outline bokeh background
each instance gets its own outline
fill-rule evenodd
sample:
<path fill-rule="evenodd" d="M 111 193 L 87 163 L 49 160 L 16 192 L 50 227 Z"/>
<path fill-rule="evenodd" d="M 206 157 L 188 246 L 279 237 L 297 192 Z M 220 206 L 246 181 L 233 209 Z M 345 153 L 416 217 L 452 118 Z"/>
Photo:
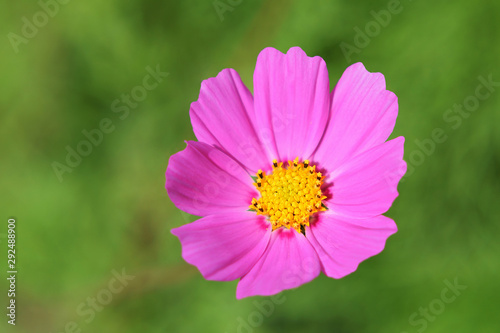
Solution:
<path fill-rule="evenodd" d="M 399 7 L 390 1 L 152 1 L 74 1 L 48 8 L 55 15 L 44 21 L 40 2 L 0 2 L 0 109 L 1 187 L 0 256 L 1 332 L 252 332 L 499 332 L 499 266 L 500 130 L 500 86 L 493 86 L 489 97 L 464 115 L 446 110 L 474 95 L 482 77 L 500 83 L 500 2 L 490 1 L 401 1 Z M 285 291 L 268 316 L 255 304 L 269 304 L 270 297 L 235 300 L 236 281 L 225 283 L 204 280 L 195 268 L 182 261 L 180 244 L 169 230 L 196 219 L 175 209 L 164 188 L 164 173 L 170 156 L 185 147 L 184 140 L 194 139 L 188 115 L 190 103 L 197 99 L 201 81 L 228 67 L 236 69 L 250 88 L 257 54 L 268 45 L 285 52 L 292 46 L 301 46 L 310 56 L 319 55 L 325 59 L 333 86 L 348 65 L 361 60 L 368 70 L 385 74 L 388 88 L 399 96 L 399 116 L 393 136 L 406 136 L 405 158 L 413 170 L 399 186 L 400 195 L 386 215 L 396 220 L 400 231 L 389 239 L 384 252 L 362 263 L 356 272 L 338 281 L 323 276 L 295 290 Z M 17 326 L 6 324 L 7 218 L 17 219 Z M 65 164 L 68 146 L 74 149 L 85 137 L 82 131 L 92 131 L 107 117 L 114 127 L 78 164 L 59 178 L 53 168 L 54 162 Z M 141 84 L 149 66 L 170 74 L 127 114 L 113 112 L 112 103 Z M 467 288 L 442 310 L 438 307 L 442 290 L 456 279 Z M 122 270 L 135 278 L 109 299 L 109 282 Z M 434 129 L 443 129 L 447 139 L 435 145 L 434 152 L 427 154 L 416 144 L 431 139 Z M 374 14 L 394 5 L 397 10 L 379 29 L 373 28 Z M 356 44 L 357 29 L 365 31 L 367 23 L 371 30 L 368 43 Z M 98 296 L 110 303 L 92 309 L 87 300 Z M 440 311 L 427 319 L 418 311 L 431 305 Z M 33 24 L 33 15 L 40 26 L 35 31 L 24 28 L 23 16 Z M 346 57 L 341 44 L 358 48 Z"/>

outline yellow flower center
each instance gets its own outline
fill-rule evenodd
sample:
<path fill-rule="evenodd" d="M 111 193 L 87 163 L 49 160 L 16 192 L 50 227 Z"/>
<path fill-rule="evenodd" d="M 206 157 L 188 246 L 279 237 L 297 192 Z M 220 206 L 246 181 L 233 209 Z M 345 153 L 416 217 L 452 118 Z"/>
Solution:
<path fill-rule="evenodd" d="M 321 203 L 326 198 L 321 190 L 324 178 L 320 172 L 316 172 L 316 165 L 310 165 L 307 159 L 301 164 L 297 158 L 293 161 L 288 161 L 288 166 L 284 168 L 282 162 L 273 161 L 273 171 L 268 175 L 261 170 L 258 171 L 256 179 L 255 186 L 260 193 L 261 197 L 257 199 L 253 198 L 249 209 L 256 211 L 258 215 L 267 215 L 274 231 L 280 227 L 293 228 L 299 232 L 304 232 L 304 228 L 309 225 L 309 217 L 316 212 L 327 210 Z"/>

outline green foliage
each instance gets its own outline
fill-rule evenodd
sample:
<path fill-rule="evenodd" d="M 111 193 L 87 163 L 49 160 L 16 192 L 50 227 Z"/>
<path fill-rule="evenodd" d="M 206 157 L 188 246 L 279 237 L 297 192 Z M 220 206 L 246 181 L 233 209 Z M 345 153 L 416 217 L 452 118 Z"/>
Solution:
<path fill-rule="evenodd" d="M 256 303 L 270 298 L 235 299 L 235 283 L 209 282 L 182 260 L 180 244 L 169 230 L 196 219 L 175 209 L 164 188 L 164 173 L 170 156 L 185 147 L 184 140 L 194 140 L 188 113 L 190 103 L 197 99 L 201 81 L 228 67 L 236 69 L 250 88 L 257 54 L 268 45 L 284 51 L 298 44 L 309 54 L 325 58 L 333 86 L 349 63 L 362 61 L 369 71 L 384 73 L 388 88 L 399 96 L 399 116 L 393 136 L 406 136 L 405 157 L 414 170 L 399 187 L 400 195 L 387 215 L 395 220 L 400 231 L 389 239 L 385 251 L 361 264 L 357 272 L 337 281 L 323 276 L 300 288 L 283 293 L 284 303 L 272 305 L 274 309 L 253 332 L 416 332 L 424 324 L 411 325 L 408 317 L 441 296 L 445 281 L 457 280 L 468 288 L 428 324 L 425 332 L 494 332 L 499 322 L 494 319 L 499 306 L 498 264 L 500 137 L 500 86 L 468 114 L 447 122 L 443 117 L 448 110 L 475 93 L 480 76 L 500 82 L 500 4 L 489 1 L 402 1 L 398 12 L 362 47 L 355 44 L 356 28 L 364 32 L 367 24 L 375 21 L 373 11 L 387 10 L 391 1 L 337 2 L 275 1 L 90 1 L 61 3 L 56 13 L 26 42 L 13 47 L 10 32 L 22 37 L 23 16 L 33 23 L 33 15 L 42 10 L 38 2 L 0 3 L 1 36 L 0 87 L 1 213 L 4 223 L 12 215 L 18 220 L 18 326 L 8 326 L 2 311 L 1 332 L 64 332 L 67 322 L 75 322 L 83 332 L 232 332 L 258 310 Z M 124 269 L 135 278 L 88 322 L 77 310 L 81 303 L 107 289 L 113 272 Z M 156 65 L 167 75 L 130 111 L 113 112 L 113 102 L 132 91 Z M 53 162 L 67 165 L 67 146 L 74 150 L 85 137 L 82 131 L 101 130 L 102 138 L 81 161 L 58 177 Z M 428 156 L 420 146 L 438 127 L 447 137 Z M 6 245 L 6 226 L 0 228 L 2 272 Z M 340 43 L 345 43 L 359 50 L 345 57 Z M 101 120 L 109 118 L 113 131 L 102 132 Z M 8 289 L 3 274 L 0 294 Z"/>

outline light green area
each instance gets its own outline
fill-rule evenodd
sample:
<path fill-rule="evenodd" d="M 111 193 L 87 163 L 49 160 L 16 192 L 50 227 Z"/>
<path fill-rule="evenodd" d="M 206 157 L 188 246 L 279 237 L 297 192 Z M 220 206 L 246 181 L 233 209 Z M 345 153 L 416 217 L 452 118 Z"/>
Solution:
<path fill-rule="evenodd" d="M 446 280 L 466 285 L 467 289 L 431 321 L 424 332 L 498 332 L 499 244 L 500 96 L 499 85 L 473 112 L 448 123 L 443 118 L 446 110 L 474 95 L 481 76 L 500 83 L 500 4 L 493 1 L 402 1 L 402 11 L 391 15 L 390 22 L 373 35 L 367 45 L 351 55 L 351 62 L 362 61 L 368 70 L 385 74 L 388 88 L 398 94 L 400 110 L 394 136 L 406 136 L 405 157 L 415 170 L 399 187 L 400 195 L 387 215 L 395 219 L 400 231 L 389 239 L 385 252 L 364 262 L 355 273 L 338 281 L 322 276 L 301 288 L 283 293 L 284 301 L 260 322 L 256 303 L 270 298 L 235 299 L 236 282 L 206 282 L 197 271 L 183 262 L 179 243 L 169 230 L 194 219 L 173 207 L 164 188 L 164 174 L 169 156 L 185 147 L 184 140 L 194 139 L 188 115 L 190 103 L 197 99 L 201 81 L 228 67 L 235 68 L 250 87 L 257 54 L 268 45 L 284 51 L 298 44 L 309 54 L 325 58 L 333 86 L 349 63 L 338 45 L 343 42 L 355 46 L 355 26 L 362 30 L 375 19 L 370 12 L 388 9 L 387 1 L 241 1 L 219 17 L 212 1 L 71 1 L 58 7 L 58 12 L 15 52 L 7 34 L 12 33 L 22 36 L 23 16 L 30 21 L 42 9 L 37 2 L 4 1 L 0 5 L 0 107 L 1 191 L 0 252 L 2 310 L 7 305 L 5 272 L 7 217 L 17 218 L 18 292 L 18 326 L 6 325 L 5 309 L 1 311 L 0 332 L 64 332 L 66 323 L 74 321 L 83 332 L 237 332 L 240 318 L 258 325 L 253 332 L 415 332 L 424 325 L 412 326 L 408 317 L 441 297 Z M 82 162 L 59 181 L 51 163 L 65 163 L 67 145 L 74 149 L 85 138 L 81 131 L 96 129 L 103 118 L 110 118 L 113 128 Z M 170 73 L 127 117 L 112 111 L 112 102 L 142 83 L 148 66 Z M 135 278 L 87 324 L 88 316 L 75 313 L 80 304 L 106 290 L 115 270 L 124 269 Z M 430 139 L 435 128 L 441 128 L 448 138 L 418 165 L 417 141 Z"/>

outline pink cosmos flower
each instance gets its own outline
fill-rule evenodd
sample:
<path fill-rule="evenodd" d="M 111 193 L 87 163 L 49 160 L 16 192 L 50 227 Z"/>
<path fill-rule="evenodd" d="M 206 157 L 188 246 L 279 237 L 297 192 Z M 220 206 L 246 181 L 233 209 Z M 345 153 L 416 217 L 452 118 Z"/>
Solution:
<path fill-rule="evenodd" d="M 360 262 L 382 251 L 389 236 L 397 231 L 394 221 L 384 215 L 398 194 L 397 184 L 406 171 L 406 164 L 403 160 L 404 138 L 400 137 L 386 142 L 395 125 L 398 109 L 396 94 L 386 90 L 384 75 L 377 73 L 369 73 L 360 62 L 349 66 L 331 92 L 325 61 L 319 57 L 309 57 L 297 46 L 284 54 L 273 48 L 266 48 L 259 54 L 254 74 L 254 95 L 250 92 L 234 69 L 224 69 L 218 75 L 203 82 L 198 100 L 191 105 L 190 114 L 193 129 L 198 141 L 187 142 L 187 147 L 170 158 L 166 174 L 166 188 L 172 201 L 180 210 L 203 218 L 172 230 L 182 243 L 182 256 L 189 263 L 196 266 L 207 280 L 225 281 L 240 279 L 236 293 L 238 299 L 255 295 L 271 295 L 313 280 L 321 271 L 330 278 L 341 278 L 356 270 Z"/>

